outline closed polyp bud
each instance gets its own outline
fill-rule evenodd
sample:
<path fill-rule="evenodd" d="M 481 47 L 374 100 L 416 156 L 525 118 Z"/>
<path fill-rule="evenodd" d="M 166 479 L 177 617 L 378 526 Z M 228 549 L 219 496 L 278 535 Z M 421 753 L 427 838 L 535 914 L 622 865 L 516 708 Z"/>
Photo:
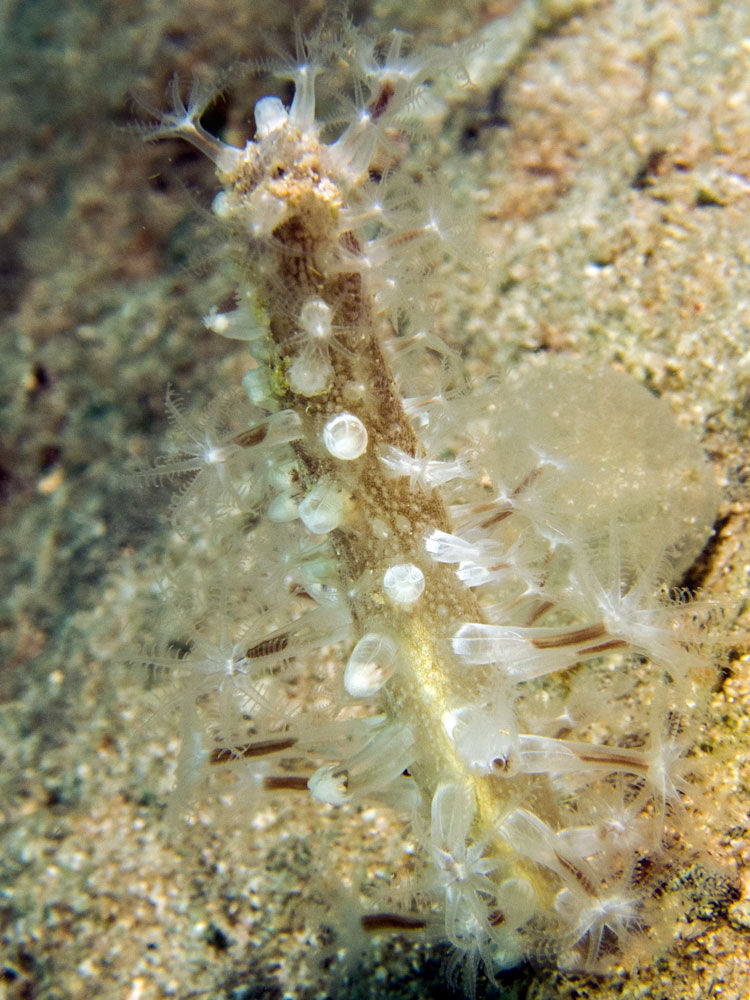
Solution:
<path fill-rule="evenodd" d="M 270 458 L 267 462 L 266 467 L 266 479 L 270 487 L 274 489 L 288 491 L 297 477 L 298 471 L 296 460 L 292 457 L 283 459 Z M 295 506 L 295 517 L 296 515 L 296 504 Z"/>
<path fill-rule="evenodd" d="M 253 292 L 248 291 L 243 296 L 236 308 L 228 312 L 219 312 L 216 306 L 212 306 L 203 321 L 206 328 L 227 338 L 249 341 L 256 341 L 266 336 L 269 330 L 267 313 Z"/>
<path fill-rule="evenodd" d="M 242 386 L 251 402 L 257 405 L 264 403 L 270 395 L 270 387 L 267 371 L 263 368 L 248 370 L 242 380 Z"/>
<path fill-rule="evenodd" d="M 324 534 L 334 529 L 340 524 L 343 510 L 343 499 L 340 493 L 329 485 L 322 482 L 317 484 L 299 505 L 299 516 L 305 526 L 315 534 Z"/>
<path fill-rule="evenodd" d="M 334 371 L 327 358 L 319 353 L 304 350 L 295 357 L 289 367 L 287 374 L 291 390 L 300 395 L 311 397 L 324 393 L 330 388 Z"/>
<path fill-rule="evenodd" d="M 288 114 L 280 99 L 274 96 L 268 96 L 260 99 L 256 102 L 254 109 L 254 116 L 256 127 L 256 139 L 263 139 L 272 132 L 282 128 L 287 122 Z"/>
<path fill-rule="evenodd" d="M 325 340 L 331 335 L 331 309 L 323 299 L 314 298 L 305 302 L 301 308 L 299 318 L 300 329 L 314 339 Z"/>
<path fill-rule="evenodd" d="M 343 460 L 353 460 L 361 456 L 365 451 L 367 447 L 368 436 L 366 428 L 360 419 L 351 413 L 345 412 L 337 415 L 326 423 L 323 430 L 323 441 L 326 448 L 333 457 Z"/>
<path fill-rule="evenodd" d="M 271 521 L 277 523 L 285 523 L 294 520 L 298 517 L 298 507 L 291 490 L 287 490 L 274 498 L 269 505 L 268 510 L 268 516 Z"/>
<path fill-rule="evenodd" d="M 344 687 L 350 695 L 357 698 L 369 697 L 382 688 L 392 673 L 395 665 L 398 649 L 396 641 L 387 635 L 372 632 L 365 635 L 355 646 L 349 658 L 344 676 Z"/>
<path fill-rule="evenodd" d="M 349 774 L 347 769 L 339 764 L 329 764 L 321 767 L 312 775 L 308 782 L 308 787 L 313 797 L 320 801 L 334 805 L 343 805 L 349 798 Z"/>
<path fill-rule="evenodd" d="M 266 190 L 258 189 L 251 195 L 249 202 L 251 209 L 251 221 L 250 225 L 252 233 L 256 238 L 270 235 L 283 220 L 287 212 L 287 206 L 283 199 L 277 197 Z"/>
<path fill-rule="evenodd" d="M 231 214 L 229 200 L 225 191 L 220 191 L 213 199 L 211 208 L 216 217 L 222 220 L 225 220 L 229 218 Z"/>
<path fill-rule="evenodd" d="M 423 572 L 415 565 L 411 563 L 393 565 L 384 573 L 383 584 L 387 596 L 396 604 L 411 604 L 419 598 L 425 589 L 425 580 Z"/>
<path fill-rule="evenodd" d="M 264 441 L 265 445 L 274 445 L 283 444 L 295 440 L 300 437 L 301 419 L 295 411 L 288 409 L 278 412 L 268 419 L 268 430 Z"/>

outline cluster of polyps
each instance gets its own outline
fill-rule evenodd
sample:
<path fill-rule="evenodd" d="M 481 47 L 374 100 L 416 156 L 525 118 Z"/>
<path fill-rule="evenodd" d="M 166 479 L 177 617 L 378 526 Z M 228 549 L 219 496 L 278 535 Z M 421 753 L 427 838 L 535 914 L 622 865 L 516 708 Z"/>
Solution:
<path fill-rule="evenodd" d="M 209 329 L 247 342 L 256 364 L 242 381 L 249 403 L 231 431 L 196 433 L 179 411 L 173 412 L 184 438 L 181 455 L 158 471 L 195 477 L 181 504 L 180 524 L 202 562 L 199 584 L 187 569 L 172 581 L 183 605 L 187 653 L 176 665 L 183 679 L 183 757 L 178 771 L 186 788 L 212 763 L 268 791 L 305 792 L 337 808 L 374 799 L 400 811 L 422 847 L 421 898 L 444 910 L 444 936 L 490 970 L 541 950 L 567 964 L 597 964 L 651 924 L 653 875 L 666 860 L 663 830 L 681 810 L 690 770 L 687 716 L 697 705 L 706 670 L 690 639 L 690 605 L 672 606 L 659 588 L 664 576 L 686 566 L 702 543 L 713 517 L 713 493 L 699 452 L 648 393 L 613 373 L 590 379 L 556 368 L 465 394 L 447 391 L 453 354 L 433 335 L 414 329 L 429 253 L 445 236 L 431 199 L 397 162 L 406 114 L 444 55 L 406 53 L 399 35 L 384 49 L 348 29 L 302 46 L 288 74 L 296 86 L 291 108 L 272 96 L 257 102 L 255 138 L 242 149 L 227 146 L 201 129 L 202 102 L 180 100 L 153 133 L 186 138 L 213 157 L 223 189 L 214 202 L 238 258 L 236 309 L 206 314 Z M 349 66 L 356 105 L 340 135 L 325 143 L 315 117 L 315 83 L 329 72 Z M 301 694 L 313 650 L 338 643 L 342 664 Z M 415 369 L 428 359 L 440 358 L 442 375 L 429 395 L 413 395 Z M 395 928 L 425 923 L 393 913 Z"/>

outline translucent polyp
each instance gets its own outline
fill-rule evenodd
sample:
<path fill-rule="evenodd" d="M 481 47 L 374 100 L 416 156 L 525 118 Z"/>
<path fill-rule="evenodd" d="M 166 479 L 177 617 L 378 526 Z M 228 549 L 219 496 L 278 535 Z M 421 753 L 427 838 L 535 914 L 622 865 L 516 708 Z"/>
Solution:
<path fill-rule="evenodd" d="M 518 734 L 510 698 L 505 695 L 492 706 L 476 705 L 463 707 L 446 713 L 443 718 L 443 725 L 457 752 L 470 771 L 479 774 L 503 774 L 507 778 L 518 771 Z"/>
<path fill-rule="evenodd" d="M 242 380 L 242 385 L 250 401 L 256 405 L 264 405 L 268 410 L 271 400 L 271 391 L 268 372 L 264 367 L 248 370 Z"/>
<path fill-rule="evenodd" d="M 279 97 L 269 96 L 262 98 L 255 103 L 254 114 L 256 126 L 256 140 L 264 138 L 272 132 L 284 127 L 288 118 L 288 114 Z"/>
<path fill-rule="evenodd" d="M 467 477 L 466 466 L 460 460 L 444 461 L 432 460 L 419 456 L 411 456 L 403 450 L 390 445 L 381 456 L 381 461 L 389 475 L 396 477 L 409 476 L 413 486 L 418 483 L 425 488 L 430 488 L 443 485 L 457 478 Z M 444 534 L 442 531 L 435 534 Z"/>
<path fill-rule="evenodd" d="M 287 443 L 300 437 L 301 419 L 295 411 L 287 409 L 278 412 L 269 417 L 266 423 L 268 429 L 264 442 L 269 445 L 277 445 Z"/>
<path fill-rule="evenodd" d="M 359 698 L 369 697 L 382 688 L 392 674 L 396 664 L 398 646 L 394 638 L 382 633 L 371 632 L 365 635 L 356 645 L 349 658 L 344 677 L 344 685 L 347 691 L 352 697 Z"/>
<path fill-rule="evenodd" d="M 324 300 L 317 298 L 306 300 L 300 310 L 299 319 L 300 328 L 313 339 L 327 340 L 331 333 L 332 316 L 330 307 Z"/>
<path fill-rule="evenodd" d="M 305 526 L 315 534 L 324 534 L 334 529 L 340 524 L 343 513 L 343 500 L 341 494 L 326 483 L 318 483 L 299 505 L 299 516 Z"/>
<path fill-rule="evenodd" d="M 414 757 L 413 743 L 414 737 L 409 727 L 394 723 L 380 727 L 358 752 L 346 760 L 324 765 L 315 772 L 308 782 L 308 788 L 316 799 L 335 805 L 341 805 L 352 799 L 366 797 L 376 792 L 380 798 L 393 784 L 403 782 L 403 772 L 413 763 Z M 394 798 L 400 798 L 397 789 Z"/>
<path fill-rule="evenodd" d="M 308 397 L 312 397 L 326 392 L 330 388 L 333 377 L 333 369 L 327 357 L 316 350 L 304 350 L 294 358 L 288 370 L 288 378 L 291 389 L 297 394 Z"/>
<path fill-rule="evenodd" d="M 341 805 L 350 799 L 349 784 L 349 771 L 340 764 L 330 764 L 319 768 L 308 781 L 308 788 L 315 799 L 334 805 Z"/>
<path fill-rule="evenodd" d="M 508 626 L 498 626 L 482 623 L 466 623 L 460 627 L 451 640 L 453 651 L 467 663 L 474 665 L 494 664 L 501 667 L 505 676 L 516 682 L 528 681 L 551 673 L 569 668 L 586 657 L 595 655 L 599 648 L 598 643 L 607 637 L 602 625 L 580 630 L 580 641 L 574 641 L 577 632 L 569 632 L 570 642 L 565 633 L 553 628 L 531 628 Z"/>

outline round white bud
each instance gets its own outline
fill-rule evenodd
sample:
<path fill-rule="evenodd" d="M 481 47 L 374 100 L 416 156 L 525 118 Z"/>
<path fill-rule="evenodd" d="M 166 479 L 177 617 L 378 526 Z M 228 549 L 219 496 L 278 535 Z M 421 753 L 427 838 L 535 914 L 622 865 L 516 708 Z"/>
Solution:
<path fill-rule="evenodd" d="M 343 460 L 353 460 L 361 456 L 367 448 L 368 436 L 367 430 L 361 420 L 351 413 L 345 412 L 337 415 L 331 419 L 325 424 L 322 435 L 324 444 L 329 453 L 334 457 Z"/>
<path fill-rule="evenodd" d="M 408 563 L 391 566 L 384 574 L 383 583 L 386 594 L 395 604 L 411 604 L 419 598 L 425 589 L 425 580 L 423 572 L 416 565 Z"/>

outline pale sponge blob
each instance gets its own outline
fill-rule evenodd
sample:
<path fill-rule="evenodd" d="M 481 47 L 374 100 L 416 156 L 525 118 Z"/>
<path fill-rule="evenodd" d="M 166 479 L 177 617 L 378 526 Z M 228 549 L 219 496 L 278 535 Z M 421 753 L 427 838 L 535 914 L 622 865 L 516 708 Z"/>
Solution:
<path fill-rule="evenodd" d="M 468 416 L 466 431 L 474 444 L 482 442 L 486 472 L 498 493 L 554 542 L 582 543 L 593 548 L 616 533 L 630 568 L 637 572 L 652 564 L 657 552 L 667 559 L 676 580 L 698 555 L 711 531 L 718 505 L 718 487 L 700 445 L 687 428 L 681 426 L 669 406 L 623 372 L 609 370 L 583 374 L 552 361 L 514 373 L 504 383 L 480 393 L 481 406 Z"/>

